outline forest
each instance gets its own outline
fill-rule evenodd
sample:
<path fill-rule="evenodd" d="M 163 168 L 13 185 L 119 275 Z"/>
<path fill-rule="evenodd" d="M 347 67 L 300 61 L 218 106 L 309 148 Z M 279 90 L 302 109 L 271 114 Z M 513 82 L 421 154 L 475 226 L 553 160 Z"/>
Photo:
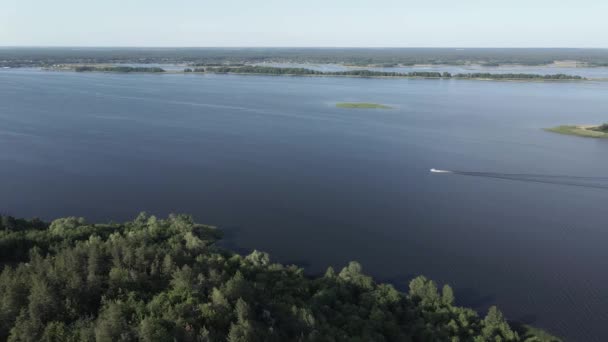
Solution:
<path fill-rule="evenodd" d="M 272 262 L 268 254 L 258 251 L 242 256 L 217 245 L 223 234 L 219 228 L 195 223 L 188 215 L 170 215 L 165 220 L 141 212 L 133 221 L 121 223 L 93 224 L 76 217 L 61 218 L 48 223 L 37 219 L 25 220 L 2 215 L 0 222 L 0 258 L 3 268 L 0 278 L 0 340 L 19 341 L 347 341 L 560 341 L 543 331 L 519 324 L 509 323 L 496 307 L 491 307 L 482 318 L 472 309 L 457 306 L 453 289 L 448 284 L 441 287 L 422 275 L 410 281 L 408 293 L 399 292 L 392 285 L 379 283 L 363 273 L 360 263 L 352 262 L 338 271 L 330 267 L 323 275 L 308 275 L 299 267 Z"/>

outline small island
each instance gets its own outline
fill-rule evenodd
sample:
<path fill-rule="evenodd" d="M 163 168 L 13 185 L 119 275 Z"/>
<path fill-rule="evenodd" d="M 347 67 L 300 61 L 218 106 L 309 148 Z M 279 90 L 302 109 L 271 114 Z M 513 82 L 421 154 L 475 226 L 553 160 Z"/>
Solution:
<path fill-rule="evenodd" d="M 598 126 L 584 125 L 564 125 L 546 129 L 548 131 L 562 134 L 571 135 L 594 138 L 608 138 L 608 122 Z"/>
<path fill-rule="evenodd" d="M 340 108 L 361 109 L 391 109 L 392 107 L 386 105 L 373 103 L 338 103 L 337 102 L 336 107 Z"/>

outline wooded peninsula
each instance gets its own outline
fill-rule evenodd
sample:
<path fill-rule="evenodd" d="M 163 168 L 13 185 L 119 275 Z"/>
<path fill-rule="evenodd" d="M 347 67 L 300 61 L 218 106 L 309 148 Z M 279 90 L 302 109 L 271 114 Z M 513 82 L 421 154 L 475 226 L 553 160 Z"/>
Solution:
<path fill-rule="evenodd" d="M 256 251 L 244 256 L 219 247 L 216 243 L 222 236 L 222 231 L 214 227 L 195 223 L 189 215 L 171 215 L 165 220 L 142 213 L 134 221 L 122 223 L 92 224 L 82 218 L 68 217 L 46 223 L 37 219 L 25 220 L 3 215 L 0 220 L 0 258 L 3 268 L 0 278 L 0 339 L 11 341 L 225 341 L 233 342 L 284 341 L 560 341 L 541 330 L 508 321 L 495 306 L 482 318 L 474 310 L 457 306 L 452 288 L 447 285 L 438 288 L 436 283 L 422 276 L 411 280 L 408 293 L 402 293 L 389 284 L 378 283 L 363 273 L 360 263 L 352 262 L 339 271 L 329 267 L 323 276 L 309 276 L 299 267 L 272 262 L 268 254 Z"/>

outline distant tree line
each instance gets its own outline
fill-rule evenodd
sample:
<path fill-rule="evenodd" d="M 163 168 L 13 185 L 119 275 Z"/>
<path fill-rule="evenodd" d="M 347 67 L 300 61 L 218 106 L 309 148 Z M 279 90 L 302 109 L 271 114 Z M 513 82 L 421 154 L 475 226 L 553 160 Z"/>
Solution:
<path fill-rule="evenodd" d="M 516 80 L 521 79 L 552 80 L 581 80 L 585 78 L 574 75 L 557 74 L 553 75 L 527 74 L 514 74 L 470 73 L 465 74 L 461 73 L 453 75 L 448 72 L 431 72 L 419 71 L 404 73 L 356 69 L 352 70 L 338 71 L 333 71 L 329 72 L 303 68 L 288 68 L 264 66 L 254 66 L 232 67 L 225 66 L 223 67 L 213 67 L 207 68 L 207 72 L 224 73 L 265 74 L 274 75 L 309 75 L 332 76 L 348 76 L 371 77 L 410 77 L 433 78 L 452 78 L 485 79 L 494 79 L 498 80 L 511 79 Z"/>
<path fill-rule="evenodd" d="M 506 65 L 541 65 L 550 64 L 556 61 L 574 61 L 593 66 L 608 66 L 608 49 L 488 49 L 470 48 L 464 49 L 442 48 L 268 48 L 171 48 L 164 49 L 124 48 L 101 49 L 97 48 L 70 49 L 64 48 L 0 48 L 0 66 L 20 67 L 88 64 L 187 64 L 194 67 L 207 66 L 242 65 L 256 63 L 323 63 L 378 67 L 401 66 L 420 64 L 445 65 L 464 65 L 477 64 L 489 66 Z"/>
<path fill-rule="evenodd" d="M 73 71 L 82 72 L 107 72 L 130 73 L 144 72 L 147 73 L 158 73 L 165 72 L 165 70 L 161 68 L 157 67 L 141 67 L 119 66 L 76 66 Z"/>
<path fill-rule="evenodd" d="M 284 68 L 264 66 L 246 66 L 240 67 L 223 66 L 219 67 L 208 67 L 207 71 L 218 73 L 251 73 L 260 74 L 283 75 L 324 75 L 324 73 L 320 71 L 310 69 L 302 68 Z"/>
<path fill-rule="evenodd" d="M 363 70 L 358 69 L 352 70 L 328 72 L 304 68 L 287 68 L 263 66 L 245 66 L 243 67 L 220 67 L 208 68 L 207 71 L 218 73 L 248 73 L 259 74 L 282 75 L 313 75 L 336 76 L 349 76 L 372 77 L 433 77 L 437 78 L 444 77 L 451 77 L 450 73 L 430 72 L 414 72 L 406 73 Z"/>
<path fill-rule="evenodd" d="M 557 74 L 543 75 L 537 74 L 515 73 L 496 74 L 488 73 L 460 73 L 453 76 L 459 78 L 486 79 L 506 79 L 513 80 L 524 79 L 565 80 L 583 80 L 583 77 L 577 75 Z"/>
<path fill-rule="evenodd" d="M 346 76 L 376 77 L 414 77 L 435 78 L 439 78 L 443 77 L 443 74 L 439 72 L 411 72 L 407 73 L 391 72 L 378 71 L 362 70 L 349 70 L 345 71 L 333 72 L 328 72 L 324 73 L 325 75 Z"/>
<path fill-rule="evenodd" d="M 207 66 L 203 67 L 189 68 L 184 69 L 184 72 L 191 72 L 202 73 L 206 72 L 221 73 L 259 74 L 278 75 L 343 76 L 366 77 L 409 77 L 432 78 L 454 78 L 477 79 L 510 80 L 583 80 L 583 77 L 576 75 L 556 74 L 548 75 L 517 73 L 495 74 L 497 73 L 460 73 L 452 75 L 450 72 L 438 72 L 416 71 L 404 73 L 400 72 L 359 69 L 340 71 L 323 71 L 304 68 L 277 67 L 253 65 L 237 66 Z M 73 69 L 78 72 L 111 72 L 128 73 L 147 72 L 158 73 L 165 72 L 163 68 L 155 67 L 106 66 L 77 66 Z"/>
<path fill-rule="evenodd" d="M 491 307 L 485 317 L 479 317 L 475 311 L 455 305 L 454 292 L 448 285 L 438 288 L 436 283 L 424 277 L 417 277 L 410 282 L 408 293 L 399 292 L 391 285 L 378 283 L 363 273 L 360 265 L 354 261 L 339 271 L 329 268 L 324 275 L 316 277 L 306 276 L 301 268 L 273 263 L 268 254 L 255 251 L 245 257 L 215 246 L 222 232 L 213 227 L 197 224 L 188 216 L 175 214 L 163 219 L 141 213 L 134 221 L 124 223 L 92 224 L 82 218 L 70 217 L 55 220 L 49 224 L 38 220 L 23 220 L 5 216 L 0 218 L 0 262 L 3 268 L 0 274 L 0 340 L 5 341 L 216 341 L 240 342 L 275 341 L 558 341 L 547 334 L 534 329 L 510 325 L 496 307 Z"/>

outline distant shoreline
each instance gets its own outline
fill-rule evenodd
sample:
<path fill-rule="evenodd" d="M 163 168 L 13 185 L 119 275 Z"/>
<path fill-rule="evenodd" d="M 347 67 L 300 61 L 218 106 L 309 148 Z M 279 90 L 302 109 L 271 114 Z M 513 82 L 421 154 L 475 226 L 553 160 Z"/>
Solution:
<path fill-rule="evenodd" d="M 200 74 L 270 76 L 281 76 L 330 77 L 370 78 L 385 79 L 425 79 L 493 81 L 546 82 L 555 82 L 608 81 L 608 78 L 586 78 L 576 75 L 555 74 L 551 75 L 518 73 L 514 74 L 486 73 L 451 74 L 447 72 L 438 72 L 415 71 L 407 73 L 376 71 L 359 68 L 349 71 L 324 72 L 311 69 L 301 68 L 259 67 L 264 71 L 256 72 L 256 66 L 220 67 L 212 67 L 186 68 L 182 70 L 165 70 L 159 67 L 131 67 L 126 65 L 90 64 L 83 64 L 79 65 L 63 65 L 41 69 L 48 71 L 85 72 L 117 73 L 182 74 Z M 238 70 L 249 68 L 255 69 L 246 71 Z M 298 72 L 290 72 L 284 70 L 294 70 Z M 515 77 L 507 77 L 511 74 Z"/>
<path fill-rule="evenodd" d="M 349 75 L 336 75 L 322 74 L 316 75 L 294 74 L 283 74 L 279 75 L 263 73 L 241 73 L 235 72 L 225 73 L 207 72 L 205 73 L 196 73 L 199 74 L 230 75 L 240 75 L 263 76 L 290 77 L 331 77 L 354 78 L 390 79 L 420 79 L 443 80 L 448 80 L 452 79 L 457 80 L 491 81 L 518 82 L 516 81 L 525 82 L 573 82 L 596 81 L 608 81 L 608 78 L 593 78 L 571 79 L 529 79 L 507 78 L 498 79 L 478 77 L 480 78 L 455 77 L 453 76 L 449 78 L 424 76 L 409 76 L 405 75 L 401 76 L 371 76 Z M 174 72 L 168 71 L 167 73 L 179 74 L 184 72 Z"/>
<path fill-rule="evenodd" d="M 286 74 L 278 75 L 263 73 L 237 73 L 239 72 L 221 73 L 208 72 L 206 73 L 196 73 L 199 74 L 230 75 L 272 76 L 279 77 L 331 77 L 354 78 L 388 79 L 419 79 L 442 80 L 464 80 L 485 81 L 524 82 L 573 82 L 596 81 L 608 81 L 608 78 L 594 78 L 572 79 L 528 79 L 506 78 L 501 79 L 483 78 L 449 77 L 451 78 L 422 76 L 371 76 L 349 75 L 314 75 Z M 167 74 L 179 74 L 184 72 L 174 72 L 168 71 Z"/>
<path fill-rule="evenodd" d="M 354 69 L 371 68 L 405 68 L 409 67 L 416 68 L 427 68 L 450 67 L 465 67 L 488 68 L 536 68 L 540 67 L 551 68 L 578 69 L 576 68 L 608 68 L 608 65 L 599 65 L 576 61 L 554 61 L 554 62 L 542 64 L 505 63 L 487 64 L 477 62 L 455 63 L 442 63 L 436 64 L 426 63 L 404 64 L 386 65 L 373 63 L 360 65 L 345 63 L 328 63 L 331 64 L 340 65 L 345 67 Z M 273 62 L 267 62 L 257 63 L 256 65 L 289 64 L 309 64 L 314 65 L 325 64 L 323 63 L 295 63 L 283 61 L 275 61 Z"/>
<path fill-rule="evenodd" d="M 452 47 L 416 48 L 395 47 L 391 48 L 355 47 L 162 47 L 55 47 L 16 46 L 12 47 L 0 47 L 0 67 L 49 67 L 58 65 L 103 63 L 110 64 L 178 64 L 193 67 L 212 64 L 270 64 L 275 63 L 298 64 L 333 64 L 356 68 L 397 67 L 435 67 L 450 66 L 490 68 L 502 67 L 506 68 L 523 66 L 564 69 L 608 67 L 608 49 L 592 48 L 456 48 Z"/>

